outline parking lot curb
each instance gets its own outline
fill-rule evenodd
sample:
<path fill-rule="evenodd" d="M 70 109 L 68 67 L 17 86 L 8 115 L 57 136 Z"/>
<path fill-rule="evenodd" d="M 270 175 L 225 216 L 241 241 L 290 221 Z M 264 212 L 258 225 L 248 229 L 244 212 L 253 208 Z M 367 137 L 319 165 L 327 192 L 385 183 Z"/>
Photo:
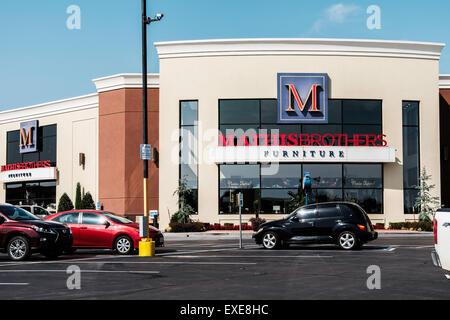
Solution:
<path fill-rule="evenodd" d="M 201 232 L 179 233 L 163 232 L 165 240 L 218 240 L 235 239 L 239 239 L 239 232 Z M 383 231 L 378 234 L 380 238 L 391 237 L 432 237 L 434 233 L 430 232 L 397 232 Z M 243 239 L 251 239 L 254 232 L 247 232 L 242 232 Z"/>

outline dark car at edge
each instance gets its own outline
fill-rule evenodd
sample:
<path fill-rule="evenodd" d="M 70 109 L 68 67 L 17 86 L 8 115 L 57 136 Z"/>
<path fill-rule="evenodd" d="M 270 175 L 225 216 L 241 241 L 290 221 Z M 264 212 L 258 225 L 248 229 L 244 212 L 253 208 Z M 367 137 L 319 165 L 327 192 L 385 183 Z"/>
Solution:
<path fill-rule="evenodd" d="M 17 261 L 25 260 L 34 252 L 38 252 L 50 258 L 55 258 L 63 253 L 63 251 L 72 246 L 73 239 L 71 229 L 67 226 L 61 223 L 45 221 L 22 209 L 11 205 L 4 204 L 0 204 L 0 251 L 8 254 L 11 259 Z"/>
<path fill-rule="evenodd" d="M 358 249 L 365 243 L 377 239 L 378 235 L 364 209 L 355 203 L 345 202 L 329 202 L 300 207 L 285 218 L 263 224 L 253 236 L 257 244 L 261 244 L 267 249 L 276 249 L 289 246 L 291 244 L 313 244 L 337 244 L 341 249 L 348 250 Z"/>

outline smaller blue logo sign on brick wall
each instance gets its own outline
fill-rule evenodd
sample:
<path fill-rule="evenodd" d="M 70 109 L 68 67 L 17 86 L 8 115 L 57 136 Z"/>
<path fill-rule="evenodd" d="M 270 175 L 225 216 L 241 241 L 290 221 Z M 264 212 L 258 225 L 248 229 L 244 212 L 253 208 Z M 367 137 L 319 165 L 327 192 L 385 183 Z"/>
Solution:
<path fill-rule="evenodd" d="M 310 124 L 317 123 L 319 124 L 328 123 L 328 74 L 312 74 L 290 73 L 280 73 L 277 75 L 278 97 L 278 123 L 289 123 L 293 124 L 297 123 Z"/>

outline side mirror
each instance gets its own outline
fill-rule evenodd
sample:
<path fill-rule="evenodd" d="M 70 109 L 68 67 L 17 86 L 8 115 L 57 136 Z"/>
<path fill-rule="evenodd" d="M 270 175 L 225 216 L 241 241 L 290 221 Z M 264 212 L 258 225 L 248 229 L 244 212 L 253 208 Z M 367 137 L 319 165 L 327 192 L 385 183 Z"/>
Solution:
<path fill-rule="evenodd" d="M 291 219 L 291 221 L 296 222 L 297 222 L 301 219 L 297 218 L 299 217 L 295 215 L 295 217 L 294 215 Z"/>
<path fill-rule="evenodd" d="M 111 225 L 111 224 L 107 219 L 104 223 L 105 227 L 105 229 L 109 228 Z"/>
<path fill-rule="evenodd" d="M 0 218 L 0 225 L 4 223 L 6 221 L 1 215 Z"/>

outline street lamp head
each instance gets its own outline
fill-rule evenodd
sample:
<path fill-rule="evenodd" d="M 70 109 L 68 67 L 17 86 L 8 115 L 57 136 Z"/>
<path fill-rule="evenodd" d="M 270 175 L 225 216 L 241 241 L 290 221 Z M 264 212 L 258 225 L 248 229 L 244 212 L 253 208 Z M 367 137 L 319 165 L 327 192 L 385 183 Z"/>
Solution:
<path fill-rule="evenodd" d="M 159 13 L 157 14 L 156 15 L 156 20 L 159 21 L 164 17 L 164 14 L 160 13 Z"/>

